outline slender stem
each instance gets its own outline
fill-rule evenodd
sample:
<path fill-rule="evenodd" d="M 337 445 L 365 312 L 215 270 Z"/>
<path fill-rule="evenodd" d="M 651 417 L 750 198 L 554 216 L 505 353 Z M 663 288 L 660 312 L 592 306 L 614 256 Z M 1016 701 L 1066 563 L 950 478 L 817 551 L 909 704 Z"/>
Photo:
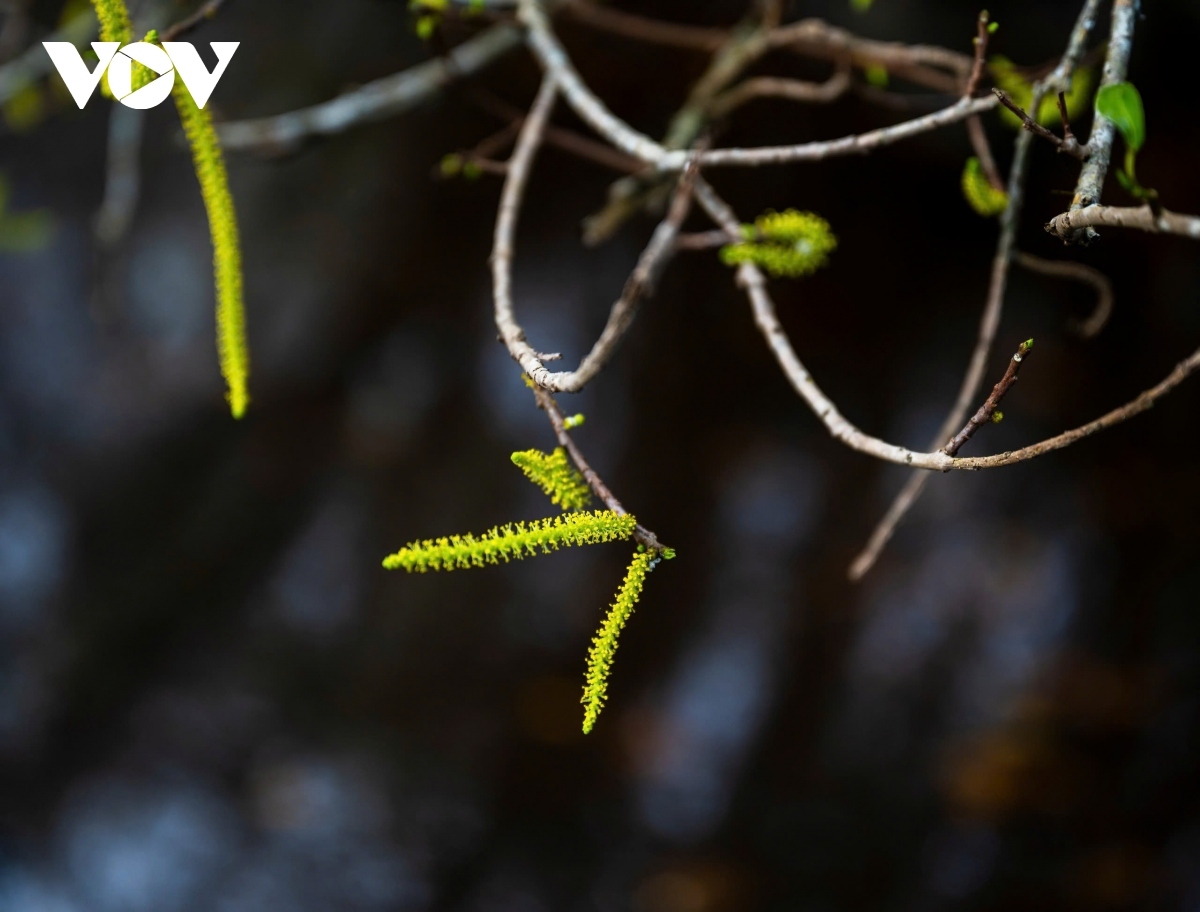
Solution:
<path fill-rule="evenodd" d="M 1090 285 L 1096 291 L 1097 299 L 1091 314 L 1084 319 L 1073 321 L 1070 327 L 1084 338 L 1091 338 L 1097 335 L 1108 322 L 1114 307 L 1114 294 L 1112 284 L 1108 277 L 1098 269 L 1082 263 L 1041 258 L 1019 250 L 1013 260 L 1023 268 L 1041 274 L 1064 278 Z"/>
<path fill-rule="evenodd" d="M 1022 344 L 1009 362 L 1005 373 L 983 404 L 969 420 L 966 425 L 942 450 L 953 457 L 975 434 L 981 427 L 997 419 L 999 405 L 1019 378 L 1019 372 L 1021 367 L 1033 348 L 1033 341 L 1029 340 Z"/>

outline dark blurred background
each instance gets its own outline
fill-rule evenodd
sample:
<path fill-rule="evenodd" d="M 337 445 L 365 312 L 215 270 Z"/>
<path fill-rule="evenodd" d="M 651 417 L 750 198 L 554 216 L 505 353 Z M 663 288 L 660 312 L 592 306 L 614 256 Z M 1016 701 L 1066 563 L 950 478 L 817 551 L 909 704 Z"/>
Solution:
<path fill-rule="evenodd" d="M 112 106 L 97 99 L 82 113 L 44 88 L 41 113 L 9 109 L 0 144 L 9 214 L 41 212 L 47 232 L 34 249 L 0 252 L 0 909 L 15 912 L 142 912 L 377 910 L 719 912 L 723 910 L 1200 909 L 1200 482 L 1196 454 L 1200 382 L 1187 383 L 1144 417 L 1064 451 L 1006 470 L 938 477 L 867 581 L 851 586 L 844 570 L 906 476 L 832 442 L 773 364 L 726 269 L 710 254 L 681 254 L 607 371 L 564 407 L 588 416 L 576 438 L 624 502 L 680 554 L 656 572 L 622 641 L 608 708 L 590 737 L 578 732 L 585 649 L 620 579 L 630 549 L 614 544 L 466 574 L 387 575 L 379 560 L 408 540 L 553 513 L 507 457 L 554 439 L 494 333 L 486 264 L 499 181 L 436 179 L 437 162 L 503 125 L 480 107 L 478 89 L 526 107 L 539 73 L 520 52 L 414 112 L 273 158 L 237 153 L 229 163 L 243 234 L 255 403 L 242 423 L 228 418 L 214 352 L 209 239 L 198 189 L 170 104 L 147 113 L 141 159 L 142 193 L 130 231 L 110 250 L 94 240 Z M 798 353 L 852 421 L 891 440 L 922 447 L 951 405 L 974 338 L 998 229 L 969 210 L 958 187 L 969 144 L 958 126 L 860 158 L 710 175 L 746 220 L 767 208 L 810 208 L 829 219 L 842 242 L 830 268 L 807 281 L 773 283 Z M 1020 247 L 1101 267 L 1116 284 L 1115 317 L 1092 342 L 1068 330 L 1093 304 L 1089 289 L 1015 270 L 989 385 L 1021 339 L 1038 343 L 1002 425 L 984 428 L 967 453 L 1013 449 L 1091 419 L 1158 381 L 1200 340 L 1200 248 L 1184 240 L 1111 230 L 1091 249 L 1065 249 L 1039 226 L 1065 206 L 1078 166 L 1037 145 Z M 211 104 L 227 120 L 288 111 L 429 58 L 403 1 L 236 0 L 190 39 L 243 42 Z M 654 224 L 644 218 L 596 250 L 579 244 L 580 220 L 600 206 L 613 174 L 549 148 L 539 158 L 518 242 L 517 305 L 534 345 L 578 363 Z M 1149 137 L 1137 173 L 1175 211 L 1200 212 L 1195 64 L 1200 8 L 1194 0 L 1155 0 L 1139 19 L 1130 74 L 1146 101 Z M 657 136 L 706 63 L 697 52 L 646 47 L 564 20 L 559 29 L 587 79 L 623 118 Z M 789 17 L 820 15 L 868 36 L 969 49 L 977 7 L 959 0 L 879 0 L 866 15 L 826 0 L 791 4 Z M 905 117 L 852 97 L 825 108 L 759 101 L 737 114 L 722 142 L 745 145 L 841 136 Z M 999 0 L 994 51 L 1033 66 L 1058 57 L 1079 3 Z M 746 12 L 742 0 L 648 0 L 620 7 L 676 21 L 731 26 Z M 829 69 L 777 54 L 755 71 L 820 78 Z M 37 0 L 27 40 L 41 39 L 58 22 L 62 3 Z M 987 128 L 1004 169 L 1016 135 L 990 117 Z M 189 9 L 169 2 L 148 11 L 168 23 Z M 556 122 L 583 129 L 561 105 Z"/>

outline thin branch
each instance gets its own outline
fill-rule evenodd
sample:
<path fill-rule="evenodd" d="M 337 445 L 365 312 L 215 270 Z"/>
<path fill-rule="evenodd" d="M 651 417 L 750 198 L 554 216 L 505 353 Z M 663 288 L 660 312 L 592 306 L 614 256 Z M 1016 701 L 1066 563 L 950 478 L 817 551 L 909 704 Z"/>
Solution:
<path fill-rule="evenodd" d="M 1200 368 L 1200 348 L 1178 365 L 1167 378 L 1132 401 L 1087 424 L 1021 449 L 984 457 L 951 457 L 944 452 L 918 453 L 893 445 L 862 432 L 840 414 L 836 407 L 820 389 L 796 355 L 777 317 L 774 306 L 766 290 L 766 280 L 756 266 L 746 263 L 739 267 L 738 282 L 749 296 L 757 325 L 792 386 L 824 423 L 832 436 L 853 449 L 886 461 L 922 469 L 970 471 L 1012 465 L 1061 449 L 1098 432 L 1119 424 L 1145 411 Z M 696 199 L 726 231 L 736 230 L 737 218 L 701 178 L 695 188 Z"/>
<path fill-rule="evenodd" d="M 554 76 L 547 75 L 523 127 L 510 163 L 500 203 L 491 258 L 495 321 L 502 340 L 512 356 L 538 387 L 557 392 L 581 391 L 609 360 L 634 318 L 640 299 L 651 291 L 662 268 L 674 250 L 676 236 L 687 215 L 691 197 L 691 184 L 698 176 L 694 166 L 685 169 L 667 217 L 659 224 L 626 283 L 621 296 L 614 304 L 603 332 L 575 371 L 552 372 L 545 367 L 539 354 L 527 341 L 524 331 L 516 319 L 512 293 L 512 264 L 517 223 L 534 158 L 544 136 L 557 91 Z"/>
<path fill-rule="evenodd" d="M 1070 210 L 1079 210 L 1100 202 L 1103 186 L 1110 162 L 1115 129 L 1114 123 L 1097 110 L 1088 144 L 1091 154 L 1081 170 Z M 1111 18 L 1111 31 L 1099 88 L 1124 81 L 1128 67 L 1138 3 L 1134 0 L 1114 0 Z M 1068 238 L 1072 243 L 1088 243 L 1098 236 L 1093 227 L 1088 226 Z"/>
<path fill-rule="evenodd" d="M 986 54 L 990 35 L 988 27 L 989 23 L 989 16 L 987 10 L 982 10 L 977 18 L 977 35 L 974 40 L 974 56 L 972 68 L 963 92 L 964 97 L 972 97 L 977 89 L 983 74 L 986 62 Z"/>
<path fill-rule="evenodd" d="M 751 17 L 729 32 L 714 53 L 704 71 L 692 86 L 685 101 L 671 118 L 662 143 L 664 150 L 690 149 L 715 118 L 711 110 L 715 100 L 751 65 L 767 51 L 766 32 L 760 20 Z M 668 176 L 657 172 L 644 175 L 621 179 L 610 185 L 604 207 L 583 220 L 583 238 L 585 245 L 594 246 L 609 240 L 629 218 L 642 213 L 661 211 L 665 206 L 672 183 Z"/>
<path fill-rule="evenodd" d="M 989 183 L 995 190 L 1005 191 L 1005 184 L 997 165 L 981 119 L 977 116 L 973 116 L 965 120 L 969 139 L 976 154 L 979 159 L 983 172 Z"/>
<path fill-rule="evenodd" d="M 1150 206 L 1132 207 L 1116 207 L 1100 205 L 1092 205 L 1087 207 L 1072 210 L 1054 217 L 1045 227 L 1046 231 L 1069 243 L 1075 239 L 1080 231 L 1092 231 L 1097 226 L 1129 228 L 1154 233 L 1174 234 L 1200 241 L 1200 216 L 1180 214 L 1161 209 L 1156 213 Z"/>
<path fill-rule="evenodd" d="M 556 37 L 539 0 L 520 0 L 519 15 L 528 28 L 528 42 L 546 72 L 553 74 L 565 98 L 580 117 L 616 147 L 664 171 L 681 170 L 690 158 L 687 150 L 670 150 L 618 119 L 585 84 Z M 821 160 L 833 156 L 862 153 L 963 120 L 970 116 L 993 108 L 997 102 L 993 96 L 979 99 L 961 99 L 954 104 L 931 114 L 878 130 L 833 140 L 792 145 L 749 149 L 717 149 L 704 153 L 699 160 L 701 167 L 726 166 L 750 166 Z"/>
<path fill-rule="evenodd" d="M 1064 91 L 1058 91 L 1056 101 L 1060 116 L 1063 132 L 1063 138 L 1065 143 L 1078 143 L 1071 126 L 1067 104 Z"/>
<path fill-rule="evenodd" d="M 1019 378 L 1020 369 L 1033 348 L 1033 339 L 1023 342 L 1010 360 L 1005 373 L 983 404 L 969 420 L 966 425 L 942 450 L 949 455 L 955 456 L 959 451 L 975 434 L 984 425 L 1001 420 L 1004 416 L 998 410 L 1000 404 Z"/>
<path fill-rule="evenodd" d="M 800 396 L 825 425 L 831 435 L 852 448 L 885 461 L 927 469 L 946 470 L 952 467 L 954 459 L 943 452 L 919 453 L 891 444 L 862 432 L 840 413 L 836 406 L 820 388 L 798 357 L 778 319 L 774 304 L 769 295 L 763 273 L 753 263 L 743 263 L 738 267 L 737 282 L 749 298 L 756 324 L 789 382 Z M 722 230 L 731 235 L 739 233 L 741 223 L 734 213 L 703 179 L 698 178 L 694 192 L 696 200 Z"/>
<path fill-rule="evenodd" d="M 574 0 L 566 5 L 565 10 L 575 20 L 590 27 L 643 42 L 714 53 L 726 41 L 728 34 L 727 30 L 664 22 L 625 12 L 584 0 Z"/>
<path fill-rule="evenodd" d="M 547 413 L 559 444 L 566 450 L 594 493 L 610 511 L 624 515 L 628 512 L 588 462 L 567 429 L 564 417 L 552 395 L 546 390 L 534 386 L 533 391 L 539 407 Z M 639 523 L 635 528 L 634 537 L 635 541 L 649 549 L 656 551 L 670 550 L 659 541 L 655 533 Z"/>
<path fill-rule="evenodd" d="M 1073 261 L 1051 260 L 1035 256 L 1019 250 L 1013 260 L 1023 268 L 1040 274 L 1064 278 L 1090 285 L 1096 290 L 1097 300 L 1091 314 L 1084 319 L 1072 321 L 1071 328 L 1084 338 L 1094 338 L 1108 322 L 1114 307 L 1114 294 L 1112 284 L 1106 275 L 1094 267 Z"/>
<path fill-rule="evenodd" d="M 311 137 L 341 133 L 360 124 L 377 121 L 411 110 L 459 79 L 478 72 L 521 45 L 521 31 L 513 25 L 501 24 L 490 28 L 453 49 L 449 54 L 377 80 L 321 104 L 270 117 L 225 123 L 218 128 L 223 147 L 230 151 L 253 150 L 278 153 L 292 150 Z"/>
<path fill-rule="evenodd" d="M 1148 410 L 1160 399 L 1169 393 L 1200 368 L 1200 348 L 1178 365 L 1165 379 L 1130 402 L 1089 423 L 1056 436 L 1024 448 L 992 456 L 956 459 L 952 467 L 956 469 L 974 470 L 1006 466 L 1029 460 L 1066 447 L 1096 433 L 1117 425 Z"/>
<path fill-rule="evenodd" d="M 849 71 L 843 68 L 834 73 L 829 79 L 822 83 L 775 77 L 758 77 L 745 80 L 732 89 L 714 99 L 710 107 L 710 115 L 715 118 L 725 117 L 735 109 L 755 98 L 780 98 L 803 103 L 830 103 L 842 97 L 850 89 L 851 83 Z"/>
<path fill-rule="evenodd" d="M 546 144 L 611 170 L 631 175 L 644 172 L 647 168 L 641 161 L 592 138 L 570 130 L 548 125 L 545 135 Z"/>
<path fill-rule="evenodd" d="M 994 94 L 1004 106 L 1021 119 L 1024 129 L 1054 144 L 1059 152 L 1068 154 L 1082 161 L 1086 161 L 1090 154 L 1090 148 L 1086 146 L 1080 146 L 1074 136 L 1060 137 L 1039 123 L 1017 104 L 1003 91 L 997 88 L 992 90 Z"/>
<path fill-rule="evenodd" d="M 994 258 L 985 307 L 981 316 L 975 346 L 953 407 L 929 447 L 938 447 L 962 424 L 983 383 L 989 357 L 999 327 L 1020 214 L 1024 204 L 1025 184 L 1029 166 L 1032 134 L 1023 132 L 1017 136 L 1008 184 L 1008 201 L 1000 219 L 1000 233 Z M 907 513 L 920 497 L 931 476 L 926 473 L 913 473 L 873 531 L 864 548 L 849 566 L 848 575 L 852 581 L 860 580 L 873 566 Z M 1067 47 L 1057 67 L 1043 80 L 1034 85 L 1032 105 L 1037 111 L 1047 92 L 1061 90 L 1067 86 L 1086 49 L 1087 41 L 1094 26 L 1100 0 L 1085 0 L 1069 38 Z"/>
<path fill-rule="evenodd" d="M 676 251 L 702 251 L 720 247 L 733 243 L 738 243 L 744 239 L 740 236 L 732 236 L 721 228 L 704 232 L 682 233 L 676 238 L 675 247 Z"/>
<path fill-rule="evenodd" d="M 973 65 L 972 57 L 949 49 L 926 45 L 909 45 L 863 38 L 818 19 L 804 19 L 774 30 L 768 37 L 771 46 L 823 59 L 846 60 L 856 67 L 883 67 L 892 75 L 920 85 L 950 94 L 958 94 Z"/>
<path fill-rule="evenodd" d="M 203 23 L 215 17 L 227 0 L 208 0 L 191 15 L 167 28 L 160 36 L 160 41 L 174 41 L 191 31 Z"/>

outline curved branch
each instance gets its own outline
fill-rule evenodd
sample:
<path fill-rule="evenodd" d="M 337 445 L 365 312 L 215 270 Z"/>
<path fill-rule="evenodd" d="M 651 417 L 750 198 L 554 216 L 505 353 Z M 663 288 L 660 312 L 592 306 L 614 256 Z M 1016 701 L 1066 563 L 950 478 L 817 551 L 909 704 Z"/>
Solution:
<path fill-rule="evenodd" d="M 823 83 L 773 77 L 758 77 L 745 80 L 732 89 L 714 99 L 710 108 L 710 114 L 714 117 L 725 117 L 735 109 L 755 98 L 779 98 L 802 103 L 830 103 L 845 95 L 851 86 L 849 70 L 841 69 Z"/>
<path fill-rule="evenodd" d="M 1091 285 L 1095 290 L 1098 298 L 1092 312 L 1086 319 L 1072 322 L 1072 329 L 1085 338 L 1092 338 L 1099 333 L 1108 322 L 1114 307 L 1114 295 L 1111 281 L 1099 270 L 1085 264 L 1072 261 L 1051 260 L 1035 256 L 1019 250 L 1015 256 L 1015 262 L 1023 268 L 1044 275 L 1065 278 Z"/>
<path fill-rule="evenodd" d="M 980 321 L 976 343 L 954 405 L 930 445 L 936 447 L 949 437 L 964 420 L 982 385 L 988 360 L 1000 324 L 1009 272 L 1014 253 L 1017 227 L 1023 205 L 1032 139 L 1032 133 L 1023 132 L 1017 136 L 1008 184 L 1008 201 L 1000 220 L 1001 229 L 993 264 L 986 303 Z M 848 575 L 853 582 L 861 579 L 875 563 L 903 518 L 920 497 L 930 477 L 927 473 L 916 473 L 910 477 L 872 533 L 865 547 L 849 566 Z M 1046 94 L 1066 88 L 1086 48 L 1087 40 L 1094 26 L 1100 0 L 1085 0 L 1068 41 L 1067 47 L 1058 65 L 1047 78 L 1034 85 L 1032 107 L 1037 110 Z"/>
<path fill-rule="evenodd" d="M 1030 446 L 992 456 L 955 459 L 952 469 L 973 470 L 1005 466 L 1028 460 L 1066 447 L 1091 435 L 1119 424 L 1151 408 L 1157 401 L 1177 387 L 1200 367 L 1200 348 L 1182 362 L 1160 383 L 1140 394 L 1137 398 L 1091 422 Z"/>
<path fill-rule="evenodd" d="M 524 123 L 508 166 L 496 224 L 491 262 L 493 278 L 494 318 L 502 340 L 511 355 L 538 387 L 555 392 L 579 392 L 604 367 L 635 317 L 638 304 L 643 296 L 651 291 L 665 263 L 673 253 L 680 227 L 687 216 L 691 195 L 691 183 L 697 175 L 693 167 L 685 171 L 667 216 L 657 227 L 618 299 L 613 305 L 602 333 L 575 371 L 552 372 L 544 366 L 545 356 L 530 345 L 516 317 L 512 293 L 512 263 L 518 218 L 536 152 L 544 137 L 557 91 L 554 76 L 547 75 L 531 110 Z"/>
<path fill-rule="evenodd" d="M 555 77 L 565 98 L 579 116 L 616 147 L 664 171 L 681 170 L 687 163 L 691 154 L 686 150 L 670 150 L 616 117 L 583 81 L 553 31 L 548 18 L 539 0 L 520 0 L 519 17 L 529 29 L 528 42 L 544 70 Z M 962 99 L 939 111 L 882 129 L 832 140 L 782 146 L 747 149 L 715 149 L 699 156 L 700 167 L 727 166 L 750 166 L 821 160 L 833 156 L 862 153 L 954 123 L 995 107 L 997 100 L 993 97 Z"/>

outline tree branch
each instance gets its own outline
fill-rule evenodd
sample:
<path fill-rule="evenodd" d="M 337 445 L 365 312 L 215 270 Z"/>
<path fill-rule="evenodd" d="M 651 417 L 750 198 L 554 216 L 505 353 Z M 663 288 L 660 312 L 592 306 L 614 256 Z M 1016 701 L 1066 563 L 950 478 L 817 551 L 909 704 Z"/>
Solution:
<path fill-rule="evenodd" d="M 975 434 L 982 426 L 995 421 L 1002 420 L 1002 414 L 998 410 L 999 405 L 1019 378 L 1019 370 L 1034 347 L 1031 339 L 1022 344 L 1009 362 L 1005 373 L 984 403 L 970 419 L 966 425 L 942 450 L 950 456 L 955 456 L 959 451 Z"/>
<path fill-rule="evenodd" d="M 566 450 L 594 493 L 605 505 L 608 510 L 627 516 L 628 512 L 588 462 L 574 441 L 566 427 L 564 417 L 553 397 L 548 391 L 535 386 L 532 388 L 539 407 L 547 413 L 559 444 Z M 635 528 L 634 539 L 640 544 L 651 550 L 660 551 L 671 550 L 660 542 L 655 533 L 639 523 Z"/>
<path fill-rule="evenodd" d="M 1150 206 L 1132 207 L 1115 207 L 1100 205 L 1091 205 L 1086 207 L 1072 210 L 1054 217 L 1045 227 L 1046 231 L 1069 243 L 1082 231 L 1091 231 L 1093 236 L 1097 236 L 1093 230 L 1095 226 L 1130 228 L 1153 233 L 1175 234 L 1200 241 L 1200 216 L 1180 214 L 1161 209 L 1156 213 Z"/>
<path fill-rule="evenodd" d="M 309 138 L 340 133 L 364 123 L 377 121 L 411 110 L 459 79 L 476 73 L 521 45 L 521 31 L 513 25 L 501 24 L 492 27 L 456 47 L 447 55 L 371 82 L 353 91 L 317 105 L 270 117 L 224 123 L 217 128 L 222 144 L 227 151 L 251 150 L 272 153 L 283 153 L 294 149 Z"/>
<path fill-rule="evenodd" d="M 714 52 L 722 46 L 729 34 L 727 30 L 664 22 L 625 12 L 585 0 L 573 0 L 565 5 L 565 11 L 577 21 L 593 28 L 643 42 L 708 52 Z"/>
<path fill-rule="evenodd" d="M 1024 129 L 1054 144 L 1059 152 L 1068 154 L 1082 161 L 1086 161 L 1090 154 L 1090 148 L 1086 146 L 1081 146 L 1073 135 L 1061 137 L 1037 122 L 1022 108 L 1018 105 L 1004 92 L 998 88 L 993 89 L 993 93 L 1003 105 L 1021 119 Z"/>
<path fill-rule="evenodd" d="M 681 170 L 688 161 L 689 151 L 670 150 L 617 118 L 585 84 L 556 37 L 539 0 L 520 0 L 519 16 L 529 29 L 528 40 L 545 71 L 554 75 L 565 98 L 580 117 L 616 147 L 664 171 Z M 997 102 L 994 97 L 961 100 L 939 111 L 882 129 L 832 140 L 793 145 L 744 149 L 715 149 L 700 155 L 699 164 L 704 168 L 719 166 L 750 166 L 820 160 L 837 155 L 858 154 L 963 120 L 970 116 L 993 108 Z"/>
<path fill-rule="evenodd" d="M 1070 210 L 1079 210 L 1100 202 L 1103 186 L 1110 162 L 1115 129 L 1113 122 L 1096 111 L 1091 134 L 1087 145 L 1091 153 L 1080 172 Z M 1131 51 L 1138 0 L 1114 0 L 1111 18 L 1111 30 L 1100 84 L 1100 88 L 1124 81 Z M 1069 237 L 1071 243 L 1089 243 L 1099 235 L 1090 225 Z"/>
<path fill-rule="evenodd" d="M 1096 290 L 1097 300 L 1091 314 L 1086 319 L 1073 321 L 1070 327 L 1084 338 L 1092 338 L 1100 332 L 1109 320 L 1114 306 L 1114 296 L 1112 284 L 1106 275 L 1099 270 L 1082 263 L 1041 258 L 1019 250 L 1015 255 L 1015 262 L 1023 268 L 1040 274 L 1065 278 L 1091 285 Z"/>
<path fill-rule="evenodd" d="M 1020 214 L 1024 203 L 1025 183 L 1028 171 L 1032 134 L 1023 132 L 1017 136 L 1008 184 L 1008 201 L 1000 219 L 1000 232 L 985 305 L 980 321 L 976 343 L 954 405 L 930 446 L 937 447 L 962 424 L 983 382 L 990 353 L 999 327 Z M 920 497 L 930 477 L 927 473 L 915 473 L 908 480 L 870 536 L 865 547 L 849 566 L 848 575 L 853 582 L 861 579 L 875 563 L 903 518 Z M 1086 49 L 1087 41 L 1094 26 L 1100 0 L 1085 0 L 1058 66 L 1043 80 L 1034 85 L 1032 107 L 1037 111 L 1046 93 L 1066 88 Z"/>
<path fill-rule="evenodd" d="M 192 14 L 161 32 L 160 41 L 174 41 L 191 31 L 204 22 L 214 17 L 228 0 L 208 0 Z"/>
<path fill-rule="evenodd" d="M 641 298 L 651 292 L 661 270 L 674 251 L 676 238 L 689 210 L 692 183 L 698 178 L 694 165 L 687 168 L 680 180 L 668 215 L 657 227 L 628 280 L 619 299 L 614 303 L 604 330 L 576 371 L 551 372 L 543 365 L 544 357 L 528 343 L 523 329 L 516 318 L 512 294 L 512 263 L 515 246 L 515 232 L 534 157 L 545 133 L 556 94 L 554 76 L 547 75 L 523 127 L 510 163 L 499 209 L 491 258 L 495 322 L 508 351 L 537 386 L 554 392 L 579 392 L 604 367 L 632 322 Z"/>

